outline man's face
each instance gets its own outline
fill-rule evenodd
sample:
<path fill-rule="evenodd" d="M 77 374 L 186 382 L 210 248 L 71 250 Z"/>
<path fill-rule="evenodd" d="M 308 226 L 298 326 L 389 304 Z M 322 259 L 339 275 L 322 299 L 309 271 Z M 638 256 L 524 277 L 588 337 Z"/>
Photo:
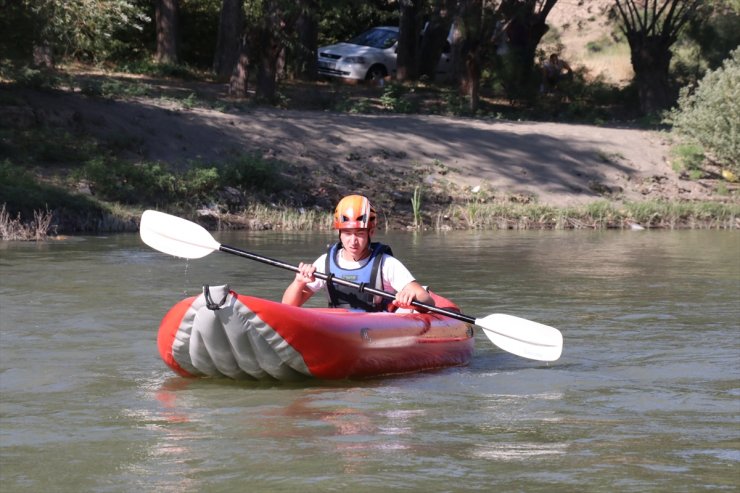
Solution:
<path fill-rule="evenodd" d="M 368 249 L 372 232 L 370 229 L 361 229 L 346 229 L 340 230 L 340 240 L 347 253 L 355 260 L 361 259 L 366 253 Z"/>

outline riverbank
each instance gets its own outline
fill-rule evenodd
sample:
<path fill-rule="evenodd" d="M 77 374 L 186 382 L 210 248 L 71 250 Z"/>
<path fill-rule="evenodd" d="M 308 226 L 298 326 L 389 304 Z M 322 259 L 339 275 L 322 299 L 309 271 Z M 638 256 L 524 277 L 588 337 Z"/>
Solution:
<path fill-rule="evenodd" d="M 86 208 L 63 207 L 53 223 L 60 232 L 135 229 L 137 216 L 145 208 L 154 207 L 187 216 L 211 227 L 309 229 L 328 227 L 328 215 L 337 199 L 346 193 L 363 193 L 374 199 L 386 228 L 470 229 L 475 228 L 680 227 L 739 227 L 738 186 L 724 181 L 715 169 L 691 179 L 672 164 L 670 135 L 623 122 L 595 125 L 560 122 L 515 121 L 487 113 L 475 118 L 435 114 L 398 114 L 375 104 L 384 96 L 381 87 L 338 88 L 334 86 L 288 87 L 292 109 L 256 107 L 228 99 L 224 84 L 120 76 L 95 79 L 118 83 L 120 88 L 114 96 L 89 89 L 91 79 L 76 78 L 72 85 L 52 91 L 4 87 L 1 101 L 6 175 L 16 175 L 13 166 L 28 170 L 36 182 L 61 188 L 98 208 L 92 216 Z M 162 180 L 164 187 L 191 189 L 227 168 L 241 185 L 226 186 L 222 175 L 217 189 L 199 195 L 167 195 L 154 189 L 144 201 L 141 188 Z M 365 113 L 317 110 L 323 104 L 336 109 L 336 98 L 365 103 Z M 103 189 L 120 189 L 133 188 L 121 200 L 107 200 Z M 137 190 L 130 170 L 149 172 Z M 97 182 L 91 179 L 91 169 L 97 169 Z M 56 204 L 46 202 L 50 211 L 57 210 Z"/>

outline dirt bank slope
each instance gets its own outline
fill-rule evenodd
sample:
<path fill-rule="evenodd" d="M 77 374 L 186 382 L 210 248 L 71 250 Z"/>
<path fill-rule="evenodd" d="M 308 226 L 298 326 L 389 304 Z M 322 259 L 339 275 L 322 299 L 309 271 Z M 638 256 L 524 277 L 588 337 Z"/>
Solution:
<path fill-rule="evenodd" d="M 128 149 L 135 148 L 133 158 L 165 161 L 184 168 L 190 160 L 221 161 L 239 153 L 258 151 L 294 165 L 294 174 L 318 195 L 329 189 L 339 193 L 354 191 L 385 195 L 384 201 L 406 200 L 408 191 L 420 184 L 440 186 L 459 194 L 478 186 L 493 195 L 518 194 L 532 195 L 541 203 L 557 206 L 580 204 L 605 198 L 621 200 L 668 199 L 702 200 L 713 199 L 714 181 L 682 180 L 670 166 L 667 136 L 658 132 L 616 127 L 468 119 L 441 116 L 385 114 L 366 115 L 270 109 L 229 112 L 189 107 L 159 99 L 135 99 L 112 101 L 66 93 L 38 93 L 28 100 L 28 110 L 36 121 L 65 125 L 106 138 L 128 143 Z"/>

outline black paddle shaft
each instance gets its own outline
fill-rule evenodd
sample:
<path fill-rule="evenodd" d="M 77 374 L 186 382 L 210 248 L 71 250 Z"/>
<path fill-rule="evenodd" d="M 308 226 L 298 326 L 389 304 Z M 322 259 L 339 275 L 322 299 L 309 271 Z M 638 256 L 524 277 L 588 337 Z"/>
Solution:
<path fill-rule="evenodd" d="M 297 266 L 291 265 L 278 260 L 248 252 L 244 250 L 226 245 L 220 244 L 219 249 L 220 251 L 246 258 L 294 272 L 299 272 L 300 270 Z M 395 299 L 395 295 L 391 293 L 370 287 L 365 283 L 356 283 L 340 278 L 315 271 L 314 276 L 319 279 L 352 288 L 356 289 L 360 292 L 366 292 L 371 294 L 389 299 Z M 475 318 L 457 312 L 416 301 L 412 301 L 411 305 L 432 312 L 444 315 L 472 324 L 477 323 Z"/>

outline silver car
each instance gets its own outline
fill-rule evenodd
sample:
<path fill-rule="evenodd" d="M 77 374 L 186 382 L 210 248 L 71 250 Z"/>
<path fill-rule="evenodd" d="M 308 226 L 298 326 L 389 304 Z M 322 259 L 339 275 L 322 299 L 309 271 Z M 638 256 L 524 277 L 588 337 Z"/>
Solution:
<path fill-rule="evenodd" d="M 346 42 L 322 47 L 318 49 L 318 74 L 322 76 L 335 77 L 358 80 L 380 81 L 388 76 L 395 77 L 397 62 L 397 51 L 399 28 L 391 26 L 382 26 L 373 28 Z M 452 62 L 450 52 L 450 42 L 453 31 L 452 27 L 448 36 L 446 45 L 436 68 L 436 77 L 441 80 L 451 74 Z"/>
<path fill-rule="evenodd" d="M 394 76 L 396 71 L 396 52 L 399 29 L 395 27 L 384 26 L 373 28 L 348 41 L 318 48 L 318 73 L 323 76 L 338 77 L 359 80 L 380 80 L 389 75 Z"/>

